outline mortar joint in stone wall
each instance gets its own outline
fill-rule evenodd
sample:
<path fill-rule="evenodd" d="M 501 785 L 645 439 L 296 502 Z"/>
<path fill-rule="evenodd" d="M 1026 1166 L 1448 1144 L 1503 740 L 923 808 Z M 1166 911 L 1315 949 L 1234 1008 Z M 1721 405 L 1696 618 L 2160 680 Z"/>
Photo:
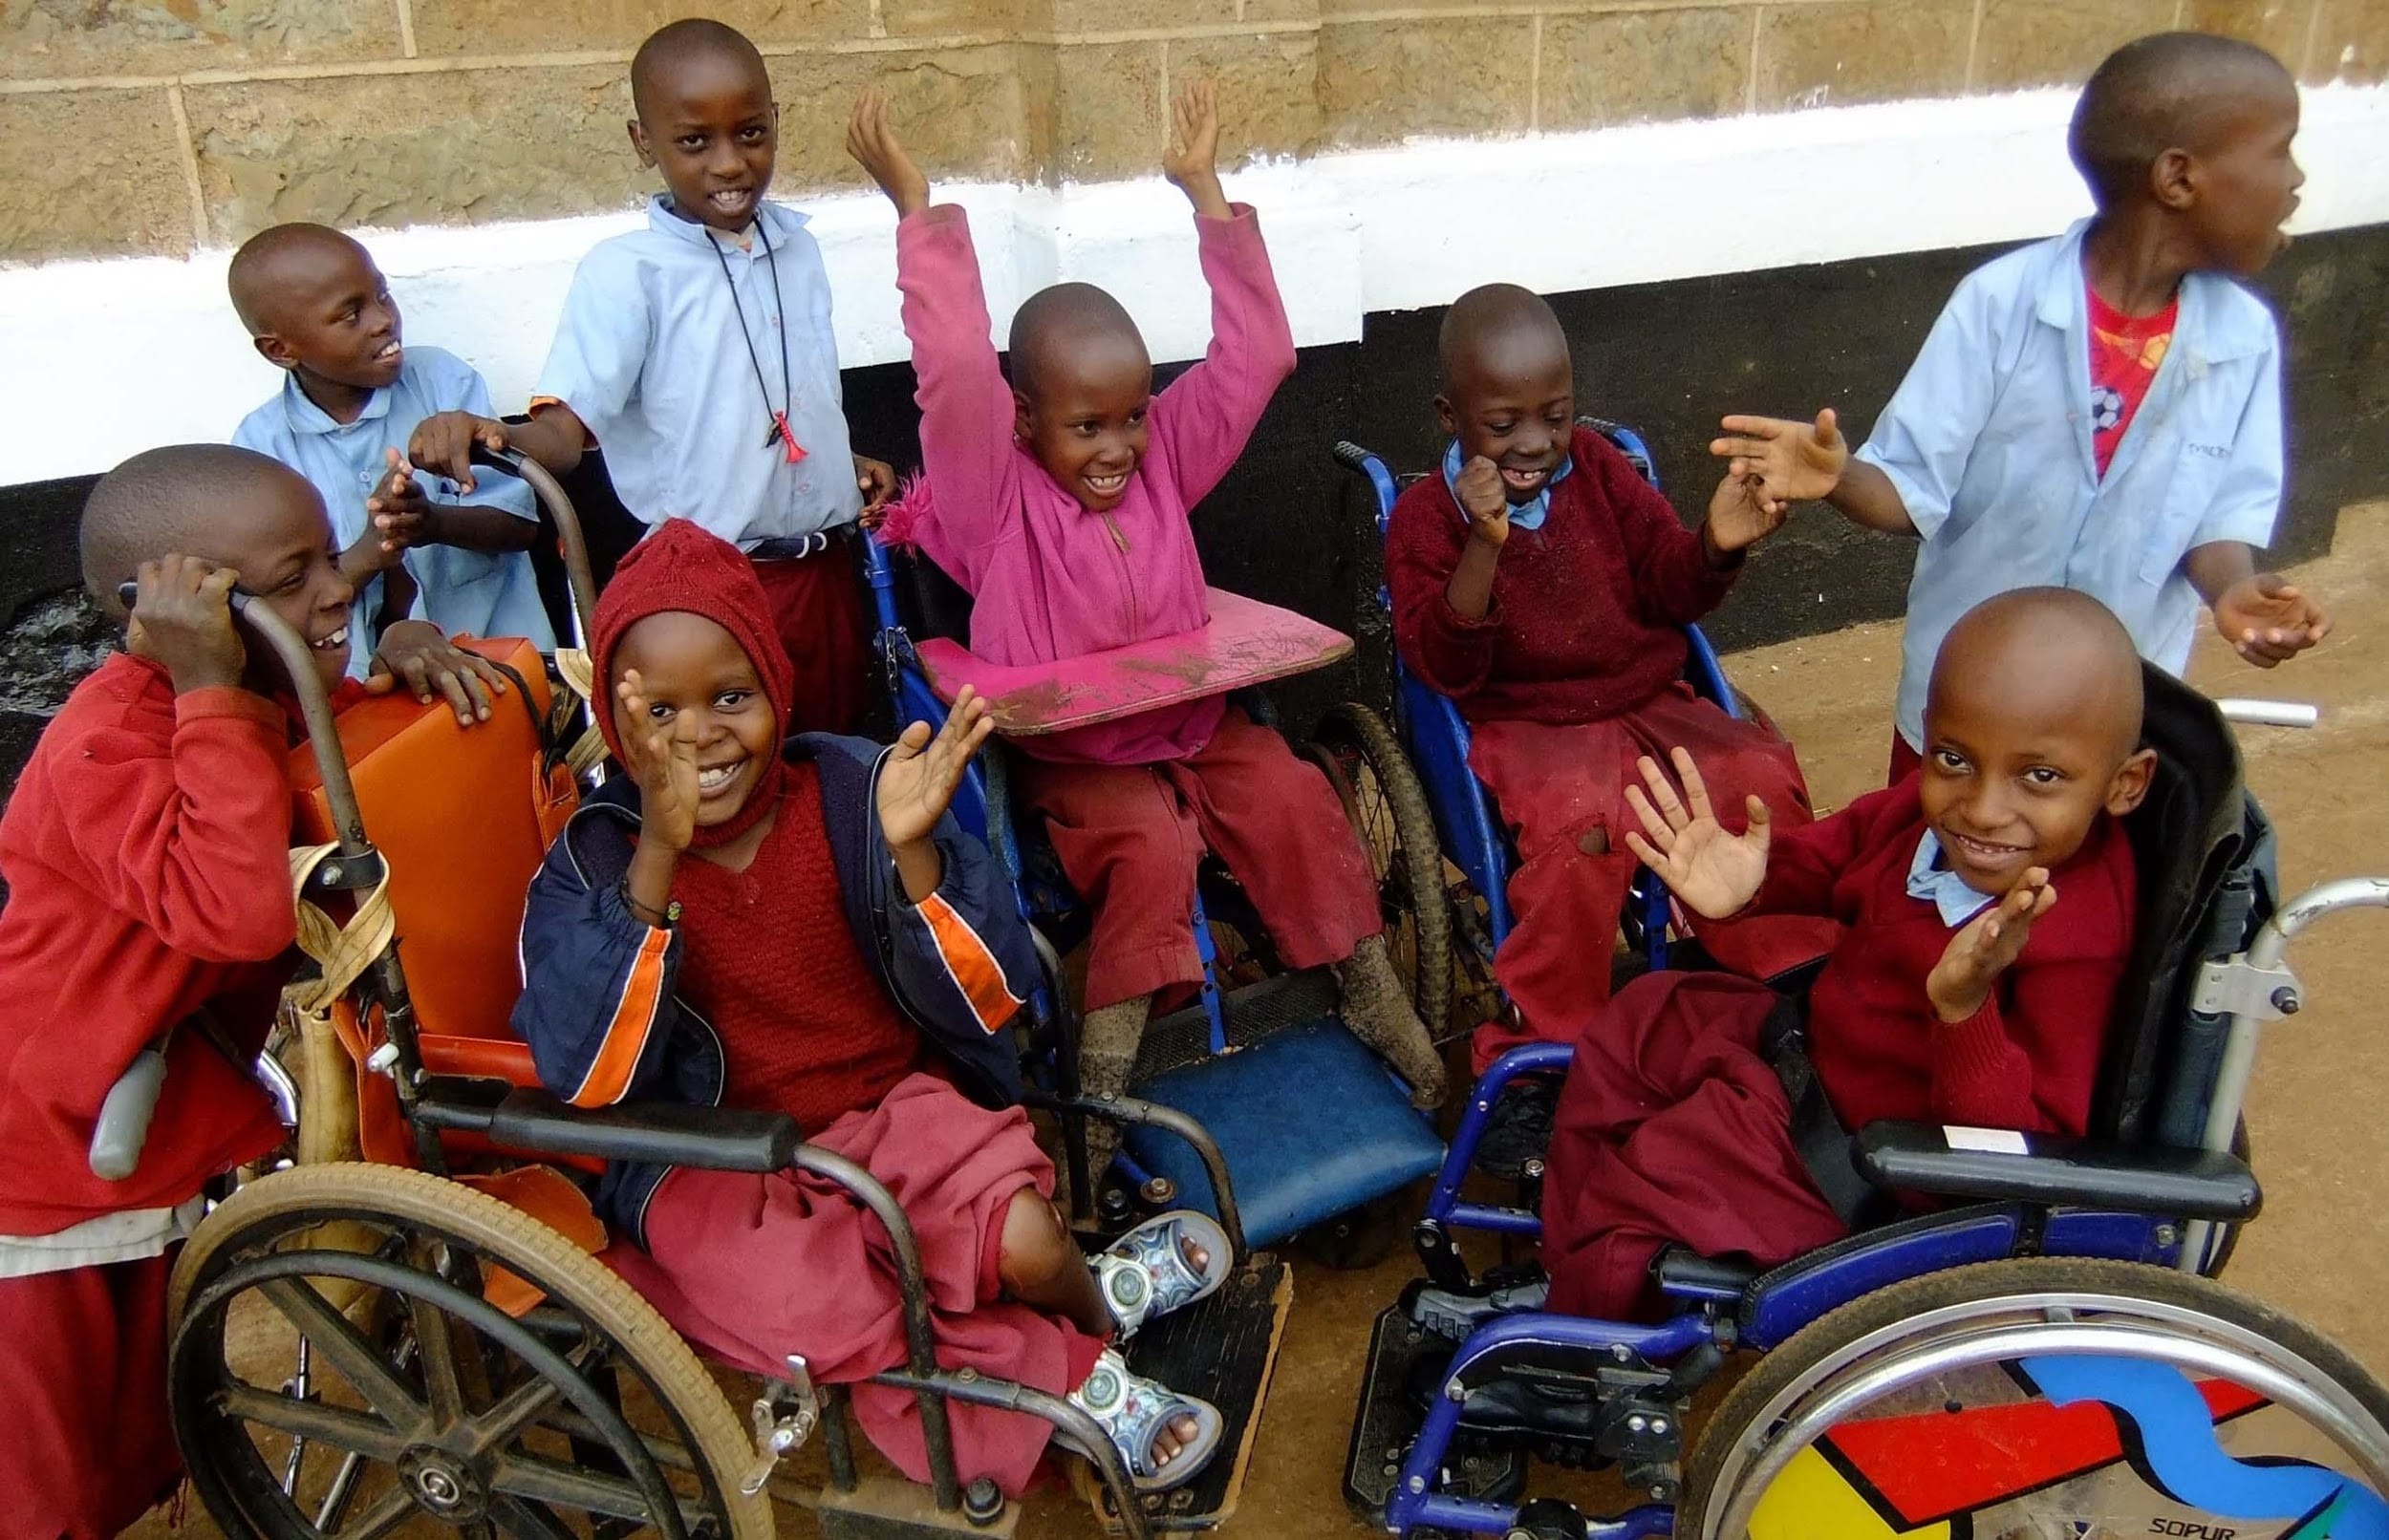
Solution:
<path fill-rule="evenodd" d="M 402 53 L 409 58 L 415 58 L 419 53 L 412 13 L 412 0 L 393 0 L 401 45 Z"/>
<path fill-rule="evenodd" d="M 1974 90 L 1977 77 L 1977 63 L 1986 5 L 1986 0 L 1973 0 L 1967 42 L 1965 65 L 1962 79 L 1962 90 L 1969 94 Z M 2177 0 L 2177 13 L 2181 5 L 2185 0 Z"/>

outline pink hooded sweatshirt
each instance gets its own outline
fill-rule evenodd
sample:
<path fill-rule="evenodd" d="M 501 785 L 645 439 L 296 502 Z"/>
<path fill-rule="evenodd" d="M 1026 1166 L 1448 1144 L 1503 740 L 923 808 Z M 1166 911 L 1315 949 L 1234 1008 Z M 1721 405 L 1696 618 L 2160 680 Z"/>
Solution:
<path fill-rule="evenodd" d="M 924 473 L 879 532 L 884 544 L 916 545 L 974 596 L 970 647 L 979 657 L 1012 666 L 1049 662 L 1202 627 L 1210 617 L 1188 511 L 1228 472 L 1296 358 L 1294 342 L 1255 215 L 1239 203 L 1228 219 L 1196 219 L 1200 262 L 1212 294 L 1213 340 L 1207 354 L 1152 399 L 1149 445 L 1120 503 L 1107 514 L 1087 510 L 1014 438 L 1015 403 L 999 360 L 964 209 L 936 205 L 902 220 L 897 230 L 898 285 L 918 383 Z M 1225 700 L 1216 696 L 1018 743 L 1045 760 L 1128 764 L 1183 759 L 1206 745 L 1219 722 Z"/>

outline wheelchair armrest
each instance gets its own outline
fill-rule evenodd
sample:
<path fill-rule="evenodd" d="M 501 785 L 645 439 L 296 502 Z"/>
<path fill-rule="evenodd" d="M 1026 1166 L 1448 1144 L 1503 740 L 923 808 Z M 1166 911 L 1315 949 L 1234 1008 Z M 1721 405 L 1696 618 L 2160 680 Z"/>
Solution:
<path fill-rule="evenodd" d="M 522 1151 L 761 1173 L 788 1169 L 803 1140 L 797 1121 L 783 1114 L 657 1102 L 575 1109 L 544 1090 L 516 1088 L 493 1099 L 483 1085 L 437 1078 L 427 1081 L 414 1112 L 417 1118 L 441 1129 L 477 1133 L 503 1146 Z"/>
<path fill-rule="evenodd" d="M 1853 1140 L 1853 1159 L 1861 1174 L 1879 1187 L 1965 1198 L 2098 1208 L 2185 1219 L 2246 1221 L 2261 1209 L 2261 1189 L 2249 1167 L 2229 1153 L 2163 1148 L 2133 1148 L 2059 1136 L 1948 1128 L 1937 1124 L 1882 1122 L 1867 1125 Z"/>

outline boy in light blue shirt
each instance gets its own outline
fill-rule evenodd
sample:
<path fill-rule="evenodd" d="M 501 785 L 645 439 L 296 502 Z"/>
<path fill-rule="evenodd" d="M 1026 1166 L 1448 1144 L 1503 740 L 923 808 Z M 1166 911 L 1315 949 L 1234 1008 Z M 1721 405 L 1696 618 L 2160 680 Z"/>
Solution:
<path fill-rule="evenodd" d="M 1892 761 L 1895 781 L 1933 752 L 1923 737 L 1924 695 L 1939 643 L 1965 611 L 1995 593 L 2042 584 L 2095 595 L 2123 622 L 2143 656 L 2177 674 L 2187 663 L 2202 604 L 2244 659 L 2270 668 L 2322 640 L 2330 625 L 2318 604 L 2274 574 L 2257 572 L 2252 550 L 2271 542 L 2283 486 L 2281 343 L 2271 311 L 2238 281 L 2253 276 L 2282 248 L 2303 178 L 2291 154 L 2299 107 L 2292 75 L 2263 49 L 2223 37 L 2175 32 L 2126 44 L 2096 71 L 2077 106 L 2068 147 L 2093 193 L 2098 212 L 2062 235 L 1999 257 L 1962 281 L 1864 447 L 1852 458 L 1829 410 L 1812 423 L 1733 416 L 1711 449 L 1783 501 L 1822 497 L 1861 525 L 1922 538 L 1909 593 Z"/>
<path fill-rule="evenodd" d="M 282 391 L 242 421 L 232 442 L 290 464 L 317 488 L 332 518 L 342 573 L 356 588 L 351 670 L 361 676 L 382 628 L 401 618 L 428 619 L 451 635 L 527 636 L 545 652 L 555 645 L 527 552 L 540 531 L 530 488 L 518 479 L 500 475 L 470 496 L 446 484 L 426 485 L 401 455 L 419 422 L 443 410 L 490 411 L 488 392 L 478 372 L 444 351 L 401 346 L 399 312 L 370 255 L 353 239 L 320 225 L 293 224 L 272 227 L 243 245 L 227 272 L 231 298 L 261 354 L 287 373 Z"/>
<path fill-rule="evenodd" d="M 867 504 L 874 511 L 895 488 L 892 468 L 850 450 L 825 268 L 804 215 L 764 199 L 775 168 L 778 117 L 768 72 L 751 41 L 722 23 L 693 18 L 662 27 L 640 47 L 631 68 L 635 117 L 627 127 L 642 164 L 658 170 L 668 190 L 650 201 L 645 227 L 600 243 L 577 268 L 527 424 L 507 426 L 480 414 L 451 414 L 424 424 L 410 446 L 413 460 L 471 483 L 470 446 L 512 444 L 562 476 L 595 443 L 623 504 L 648 525 L 685 517 L 738 545 L 756 563 L 781 638 L 800 671 L 791 730 L 852 731 L 867 697 L 869 639 L 851 538 Z"/>

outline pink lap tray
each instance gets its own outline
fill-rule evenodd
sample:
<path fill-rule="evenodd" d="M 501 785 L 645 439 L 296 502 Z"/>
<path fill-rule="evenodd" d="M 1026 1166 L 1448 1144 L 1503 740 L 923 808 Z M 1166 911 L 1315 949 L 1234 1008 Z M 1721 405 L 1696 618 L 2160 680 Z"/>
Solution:
<path fill-rule="evenodd" d="M 916 652 L 934 694 L 950 703 L 966 683 L 986 698 L 997 732 L 1011 737 L 1036 737 L 1126 717 L 1161 707 L 1213 696 L 1328 665 L 1352 652 L 1352 638 L 1291 611 L 1212 588 L 1206 591 L 1210 622 L 1199 629 L 1046 664 L 1005 666 L 979 659 L 950 640 L 936 637 L 917 644 Z"/>

